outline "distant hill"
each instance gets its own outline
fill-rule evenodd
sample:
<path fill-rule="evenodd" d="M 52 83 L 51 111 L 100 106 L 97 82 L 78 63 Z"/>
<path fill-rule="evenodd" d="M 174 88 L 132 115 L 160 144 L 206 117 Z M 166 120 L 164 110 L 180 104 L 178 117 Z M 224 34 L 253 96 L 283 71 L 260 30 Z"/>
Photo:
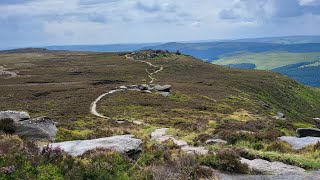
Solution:
<path fill-rule="evenodd" d="M 277 44 L 267 43 L 245 42 L 207 42 L 205 43 L 169 43 L 153 46 L 145 47 L 142 49 L 150 49 L 157 50 L 155 49 L 167 50 L 171 52 L 179 51 L 184 54 L 190 55 L 210 62 L 218 59 L 224 57 L 228 57 L 240 54 L 249 53 L 258 53 L 274 51 L 281 51 L 297 53 L 320 52 L 320 43 L 296 44 Z"/>
<path fill-rule="evenodd" d="M 224 57 L 216 61 L 213 61 L 214 64 L 223 65 L 225 65 L 247 63 L 255 64 L 256 65 L 256 69 L 266 70 L 270 70 L 291 64 L 302 63 L 302 62 L 311 61 L 315 61 L 320 60 L 320 52 L 299 53 L 271 51 L 272 52 L 252 53 L 245 53 L 228 57 Z"/>
<path fill-rule="evenodd" d="M 320 61 L 316 61 L 318 62 L 305 62 L 294 64 L 292 64 L 278 68 L 277 68 L 272 71 L 277 72 L 286 75 L 304 84 L 308 84 L 308 85 L 316 87 L 320 87 Z"/>
<path fill-rule="evenodd" d="M 283 37 L 276 37 L 258 38 L 243 39 L 235 40 L 231 40 L 231 42 L 251 42 L 268 43 L 286 44 L 297 44 L 314 43 L 320 43 L 320 36 L 287 36 Z"/>
<path fill-rule="evenodd" d="M 26 53 L 45 52 L 49 50 L 45 48 L 20 48 L 22 49 L 18 49 L 4 50 L 0 50 L 0 54 L 4 54 L 19 53 Z"/>
<path fill-rule="evenodd" d="M 50 46 L 44 47 L 50 50 L 61 50 L 80 51 L 101 52 L 123 52 L 134 51 L 142 48 L 148 46 L 155 46 L 160 44 L 158 43 L 147 43 L 143 44 L 115 44 L 97 45 L 70 45 L 54 46 Z"/>

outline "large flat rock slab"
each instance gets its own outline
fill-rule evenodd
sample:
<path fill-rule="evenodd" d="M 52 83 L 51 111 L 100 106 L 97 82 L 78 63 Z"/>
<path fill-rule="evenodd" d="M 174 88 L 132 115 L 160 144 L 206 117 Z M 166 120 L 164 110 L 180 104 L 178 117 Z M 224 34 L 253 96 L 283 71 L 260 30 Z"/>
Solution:
<path fill-rule="evenodd" d="M 307 147 L 307 146 L 317 144 L 315 143 L 320 142 L 320 137 L 304 137 L 300 138 L 293 136 L 283 136 L 278 138 L 280 139 L 278 140 L 283 141 L 289 143 L 292 147 L 292 148 L 297 150 L 300 149 Z"/>
<path fill-rule="evenodd" d="M 133 155 L 141 151 L 142 140 L 133 138 L 133 135 L 124 135 L 122 136 L 117 136 L 102 138 L 90 140 L 80 140 L 63 142 L 50 144 L 48 145 L 54 148 L 55 148 L 59 147 L 67 153 L 73 156 L 78 156 L 83 154 L 87 151 L 96 149 L 97 148 L 103 148 L 113 150 L 121 153 L 125 153 L 129 155 Z"/>
<path fill-rule="evenodd" d="M 270 162 L 265 160 L 259 159 L 250 160 L 248 159 L 242 158 L 240 163 L 247 164 L 249 168 L 254 170 L 268 174 L 275 174 L 294 173 L 304 173 L 305 171 L 305 170 L 299 167 L 285 164 L 281 162 Z"/>

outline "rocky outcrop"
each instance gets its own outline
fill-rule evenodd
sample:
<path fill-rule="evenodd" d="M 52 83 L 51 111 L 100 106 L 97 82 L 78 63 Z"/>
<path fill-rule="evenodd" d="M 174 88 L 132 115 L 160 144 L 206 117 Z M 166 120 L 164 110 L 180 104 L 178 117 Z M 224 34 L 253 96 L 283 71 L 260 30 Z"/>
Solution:
<path fill-rule="evenodd" d="M 300 138 L 293 136 L 283 136 L 278 138 L 280 139 L 278 140 L 283 141 L 289 143 L 292 147 L 294 149 L 301 149 L 306 147 L 310 145 L 313 145 L 319 142 L 320 142 L 320 137 L 306 137 Z"/>
<path fill-rule="evenodd" d="M 164 128 L 160 129 L 156 129 L 151 135 L 151 139 L 156 140 L 156 141 L 161 143 L 162 142 L 169 140 L 173 141 L 173 143 L 180 147 L 182 151 L 183 151 L 189 154 L 208 154 L 208 150 L 204 147 L 199 147 L 189 146 L 187 142 L 183 140 L 179 140 L 170 135 L 166 135 L 166 130 L 167 132 L 168 128 Z"/>
<path fill-rule="evenodd" d="M 124 135 L 122 136 L 116 136 L 97 139 L 89 140 L 84 140 L 70 141 L 58 143 L 49 144 L 50 147 L 51 145 L 54 149 L 55 148 L 59 147 L 67 153 L 73 156 L 78 156 L 84 154 L 86 151 L 93 150 L 97 148 L 103 148 L 112 150 L 132 156 L 140 152 L 141 152 L 141 148 L 142 142 L 140 139 L 136 139 L 131 135 Z"/>
<path fill-rule="evenodd" d="M 249 168 L 255 171 L 256 171 L 268 174 L 276 174 L 295 173 L 303 173 L 306 171 L 300 167 L 288 165 L 281 162 L 270 162 L 265 160 L 259 159 L 250 160 L 248 159 L 243 158 L 239 161 L 244 164 L 247 164 Z"/>
<path fill-rule="evenodd" d="M 54 121 L 47 117 L 39 117 L 34 119 L 16 122 L 15 125 L 16 127 L 15 134 L 32 140 L 45 140 L 54 141 L 55 138 L 58 130 L 56 126 Z"/>
<path fill-rule="evenodd" d="M 47 117 L 40 117 L 32 119 L 31 119 L 29 114 L 27 112 L 9 111 L 1 111 L 0 114 L 0 121 L 3 120 L 8 119 L 14 122 L 12 123 L 13 128 L 11 132 L 12 133 L 16 134 L 25 138 L 33 140 L 47 140 L 52 141 L 54 140 L 58 130 L 56 126 L 54 121 Z"/>
<path fill-rule="evenodd" d="M 0 120 L 5 119 L 11 119 L 15 122 L 26 120 L 30 119 L 30 115 L 26 112 L 10 111 L 0 111 Z"/>
<path fill-rule="evenodd" d="M 320 129 L 314 128 L 298 128 L 296 131 L 298 135 L 298 137 L 309 137 L 307 136 L 314 137 L 320 137 Z"/>

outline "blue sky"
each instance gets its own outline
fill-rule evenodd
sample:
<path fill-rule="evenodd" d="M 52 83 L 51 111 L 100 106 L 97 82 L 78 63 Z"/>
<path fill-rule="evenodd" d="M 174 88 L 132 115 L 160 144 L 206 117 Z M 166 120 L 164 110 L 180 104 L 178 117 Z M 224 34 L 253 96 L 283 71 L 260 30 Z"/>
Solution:
<path fill-rule="evenodd" d="M 192 40 L 234 39 L 252 37 L 265 37 L 299 35 L 320 35 L 320 0 L 0 0 L 0 48 L 52 45 L 75 44 L 100 44 L 123 43 L 158 42 L 185 41 Z"/>

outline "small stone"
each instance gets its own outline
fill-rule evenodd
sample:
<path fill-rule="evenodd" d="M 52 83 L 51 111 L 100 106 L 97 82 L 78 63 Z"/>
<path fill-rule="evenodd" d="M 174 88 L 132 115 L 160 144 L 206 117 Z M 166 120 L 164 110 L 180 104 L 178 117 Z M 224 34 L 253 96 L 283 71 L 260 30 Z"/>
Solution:
<path fill-rule="evenodd" d="M 138 125 L 142 125 L 143 123 L 139 121 L 132 121 L 132 123 Z"/>
<path fill-rule="evenodd" d="M 172 93 L 168 92 L 160 92 L 158 93 L 165 97 L 167 97 Z"/>
<path fill-rule="evenodd" d="M 227 144 L 227 141 L 220 139 L 208 139 L 206 142 L 206 144 Z"/>

